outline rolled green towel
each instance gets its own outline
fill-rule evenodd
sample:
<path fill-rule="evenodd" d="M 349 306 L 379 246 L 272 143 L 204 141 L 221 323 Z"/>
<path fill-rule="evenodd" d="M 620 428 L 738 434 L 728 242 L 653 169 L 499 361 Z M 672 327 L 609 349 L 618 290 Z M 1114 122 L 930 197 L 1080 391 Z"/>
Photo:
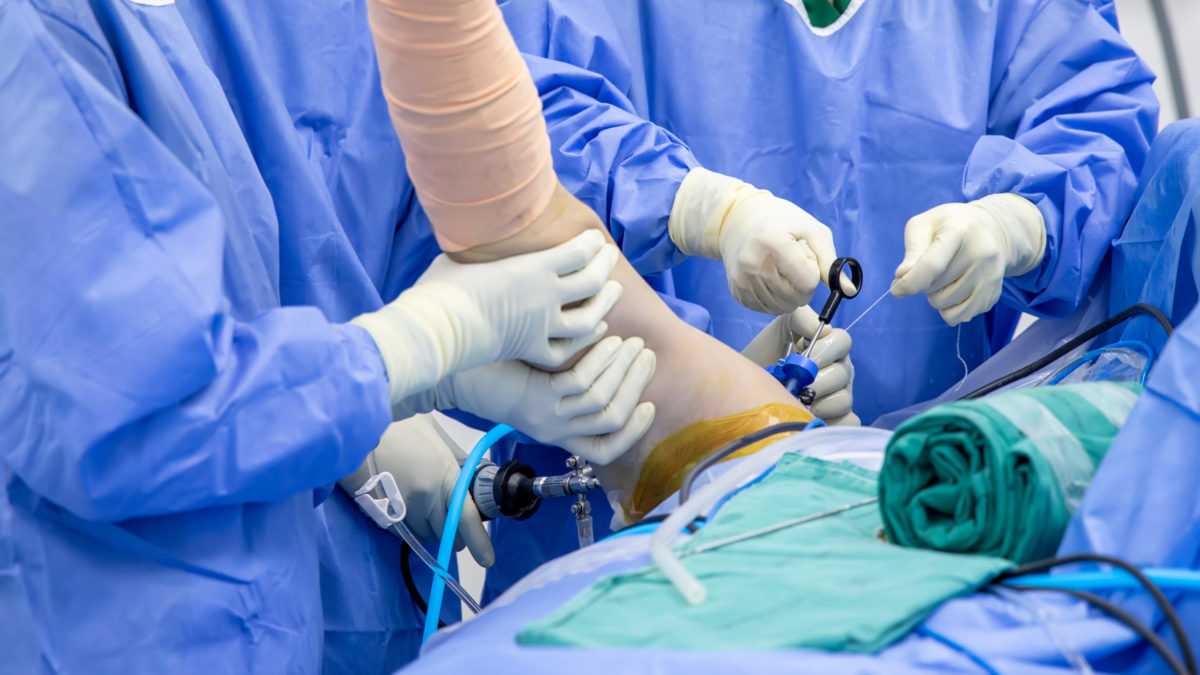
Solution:
<path fill-rule="evenodd" d="M 927 548 L 948 552 L 985 554 L 1022 563 L 1053 556 L 1070 519 L 1100 462 L 1143 388 L 1136 384 L 1086 383 L 1015 390 L 982 399 L 941 405 L 907 421 L 897 429 L 888 446 L 879 481 L 881 515 L 889 540 L 903 546 Z"/>

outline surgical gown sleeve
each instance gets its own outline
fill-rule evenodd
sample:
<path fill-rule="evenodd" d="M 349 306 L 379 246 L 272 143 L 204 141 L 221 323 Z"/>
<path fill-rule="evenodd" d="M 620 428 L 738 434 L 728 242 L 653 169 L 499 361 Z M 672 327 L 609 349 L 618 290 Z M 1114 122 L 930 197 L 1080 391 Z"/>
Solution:
<path fill-rule="evenodd" d="M 556 172 L 565 187 L 599 214 L 638 273 L 655 275 L 685 259 L 668 236 L 667 221 L 676 192 L 687 172 L 699 165 L 689 149 L 675 135 L 637 115 L 627 93 L 633 72 L 602 2 L 571 2 L 570 11 L 555 12 L 549 32 L 547 15 L 554 10 L 545 3 L 517 0 L 501 4 L 507 24 L 522 51 L 542 101 Z"/>
<path fill-rule="evenodd" d="M 1112 2 L 1089 3 L 1082 0 L 1052 0 L 1044 2 L 1012 3 L 1013 10 L 999 14 L 987 134 L 975 144 L 964 173 L 964 197 L 972 200 L 992 193 L 1015 192 L 1033 201 L 1043 213 L 1047 230 L 1047 250 L 1041 265 L 1025 275 L 1005 280 L 1004 302 L 1018 309 L 1048 316 L 1065 316 L 1076 308 L 1091 284 L 1103 257 L 1129 215 L 1139 175 L 1157 124 L 1158 103 L 1151 88 L 1154 75 L 1118 33 Z M 1016 9 L 1027 5 L 1033 12 Z"/>
<path fill-rule="evenodd" d="M 390 421 L 386 381 L 379 353 L 361 328 L 331 323 L 315 308 L 273 308 L 247 317 L 233 316 L 223 283 L 225 224 L 209 193 L 127 106 L 60 50 L 25 3 L 0 3 L 0 196 L 0 457 L 7 468 L 37 493 L 85 519 L 116 520 L 224 504 L 278 500 L 332 482 L 356 468 Z"/>

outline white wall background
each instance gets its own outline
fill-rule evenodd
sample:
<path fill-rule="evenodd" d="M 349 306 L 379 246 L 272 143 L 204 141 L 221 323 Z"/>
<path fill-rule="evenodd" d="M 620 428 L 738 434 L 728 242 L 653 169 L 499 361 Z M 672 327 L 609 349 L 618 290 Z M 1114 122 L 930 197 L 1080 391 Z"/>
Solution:
<path fill-rule="evenodd" d="M 1124 36 L 1159 77 L 1153 86 L 1162 106 L 1160 117 L 1160 127 L 1176 119 L 1174 100 L 1168 80 L 1162 47 L 1149 0 L 1116 0 L 1119 22 Z M 1200 0 L 1163 0 L 1175 43 L 1191 115 L 1200 115 Z"/>

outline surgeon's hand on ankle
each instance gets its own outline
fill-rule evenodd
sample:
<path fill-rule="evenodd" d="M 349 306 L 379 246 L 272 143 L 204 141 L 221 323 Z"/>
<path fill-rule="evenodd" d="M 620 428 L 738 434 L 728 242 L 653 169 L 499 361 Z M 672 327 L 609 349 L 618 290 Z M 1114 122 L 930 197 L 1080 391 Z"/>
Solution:
<path fill-rule="evenodd" d="M 683 253 L 723 260 L 731 293 L 736 300 L 751 310 L 773 314 L 784 314 L 809 303 L 818 284 L 826 278 L 836 255 L 832 234 L 828 227 L 796 205 L 735 178 L 697 168 L 687 174 L 676 195 L 668 222 L 671 239 Z"/>
<path fill-rule="evenodd" d="M 380 350 L 389 381 L 390 396 L 394 406 L 410 395 L 429 388 L 449 374 L 499 360 L 518 359 L 546 367 L 557 367 L 597 340 L 608 330 L 604 318 L 621 296 L 621 286 L 608 278 L 620 255 L 614 245 L 606 244 L 600 231 L 589 230 L 552 249 L 484 263 L 462 264 L 440 255 L 415 285 L 380 310 L 358 316 L 352 322 L 367 330 Z"/>
<path fill-rule="evenodd" d="M 437 425 L 430 415 L 418 415 L 389 425 L 377 446 L 357 472 L 339 481 L 343 489 L 352 494 L 373 476 L 385 471 L 391 473 L 408 509 L 404 521 L 419 538 L 430 543 L 440 540 L 450 504 L 450 500 L 465 454 Z M 460 517 L 455 543 L 455 550 L 461 550 L 465 545 L 479 564 L 485 567 L 492 566 L 495 557 L 492 545 L 476 506 L 468 493 Z"/>
<path fill-rule="evenodd" d="M 931 306 L 938 310 L 945 322 L 953 327 L 991 309 L 1001 297 L 1004 278 L 1024 274 L 1036 268 L 1042 260 L 1046 245 L 1046 231 L 1042 213 L 1032 202 L 1016 194 L 997 194 L 967 203 L 944 204 L 910 219 L 905 228 L 905 257 L 895 272 L 892 292 L 897 298 L 926 292 Z"/>
<path fill-rule="evenodd" d="M 498 362 L 450 376 L 434 389 L 434 405 L 439 409 L 457 408 L 492 421 L 506 423 L 540 442 L 561 447 L 596 464 L 607 464 L 627 450 L 645 434 L 654 419 L 654 403 L 639 401 L 655 370 L 655 353 L 645 348 L 642 339 L 610 336 L 591 347 L 571 369 L 557 373 L 544 372 L 517 361 Z"/>

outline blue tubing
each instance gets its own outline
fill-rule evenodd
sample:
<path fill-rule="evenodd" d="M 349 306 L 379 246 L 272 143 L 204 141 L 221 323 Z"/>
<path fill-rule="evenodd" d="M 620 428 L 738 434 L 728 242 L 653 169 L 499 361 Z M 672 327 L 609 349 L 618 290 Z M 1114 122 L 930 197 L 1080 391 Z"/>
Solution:
<path fill-rule="evenodd" d="M 455 484 L 439 544 L 437 560 L 442 569 L 448 570 L 458 526 L 471 481 L 478 465 L 489 448 L 513 430 L 510 426 L 501 424 L 492 428 L 477 442 L 465 461 Z M 445 586 L 445 580 L 435 574 L 431 583 L 424 626 L 422 645 L 436 631 L 441 610 Z"/>
<path fill-rule="evenodd" d="M 1141 585 L 1133 576 L 1122 570 L 1073 572 L 1027 575 L 1007 580 L 1003 583 L 1010 584 L 1037 586 L 1092 591 L 1127 589 L 1142 589 Z M 1153 582 L 1163 590 L 1200 591 L 1200 571 L 1180 568 L 1146 568 L 1141 571 Z"/>

